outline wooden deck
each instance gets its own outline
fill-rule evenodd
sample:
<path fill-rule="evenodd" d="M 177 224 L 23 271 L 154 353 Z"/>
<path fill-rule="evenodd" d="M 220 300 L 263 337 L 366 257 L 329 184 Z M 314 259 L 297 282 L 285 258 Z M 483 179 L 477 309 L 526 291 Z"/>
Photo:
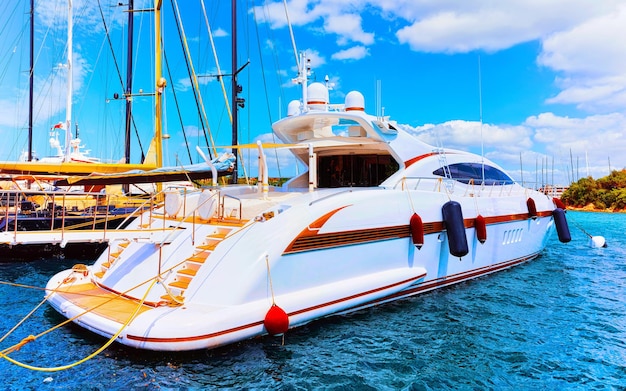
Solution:
<path fill-rule="evenodd" d="M 137 315 L 154 308 L 145 304 L 141 304 L 137 301 L 112 293 L 90 282 L 88 283 L 69 286 L 61 288 L 55 292 L 75 305 L 85 310 L 122 324 L 126 323 L 135 312 L 140 305 Z"/>

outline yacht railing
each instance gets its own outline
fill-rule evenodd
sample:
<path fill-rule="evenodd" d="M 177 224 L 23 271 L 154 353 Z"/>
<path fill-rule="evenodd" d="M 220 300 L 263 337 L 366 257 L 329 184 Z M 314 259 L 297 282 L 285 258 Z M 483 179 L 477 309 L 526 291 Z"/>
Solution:
<path fill-rule="evenodd" d="M 426 191 L 430 188 L 433 192 L 450 194 L 454 193 L 454 190 L 450 190 L 451 186 L 446 183 L 451 182 L 455 183 L 454 189 L 459 190 L 463 189 L 463 196 L 481 196 L 485 195 L 490 197 L 497 196 L 512 196 L 517 191 L 522 193 L 528 190 L 509 180 L 487 180 L 483 183 L 479 183 L 473 178 L 459 178 L 451 179 L 447 178 L 421 177 L 405 177 L 395 183 L 391 188 L 403 190 L 422 190 Z M 430 182 L 433 186 L 427 186 Z"/>
<path fill-rule="evenodd" d="M 241 199 L 234 196 L 228 194 L 224 194 L 220 199 L 219 217 L 217 217 L 223 219 L 225 216 L 225 199 L 228 198 L 235 200 L 238 204 L 239 206 L 238 221 L 241 222 L 242 218 L 242 216 L 243 208 Z"/>
<path fill-rule="evenodd" d="M 30 190 L 0 190 L 0 233 L 12 233 L 12 243 L 17 243 L 18 233 L 36 232 L 41 233 L 60 233 L 62 243 L 66 232 L 89 231 L 102 231 L 104 241 L 107 231 L 112 230 L 111 225 L 115 221 L 116 229 L 125 227 L 130 220 L 146 209 L 146 205 L 150 204 L 150 210 L 154 208 L 153 196 L 143 202 L 140 206 L 136 206 L 136 199 L 130 198 L 116 209 L 114 202 L 119 200 L 119 196 L 92 192 L 78 192 Z M 10 239 L 5 235 L 3 242 Z M 28 243 L 24 239 L 19 243 Z M 101 230 L 96 227 L 102 226 Z"/>

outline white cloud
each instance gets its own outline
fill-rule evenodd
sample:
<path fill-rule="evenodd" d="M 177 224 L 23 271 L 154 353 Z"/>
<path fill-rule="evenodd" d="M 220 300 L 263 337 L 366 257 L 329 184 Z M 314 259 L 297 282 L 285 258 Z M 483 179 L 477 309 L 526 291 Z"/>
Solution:
<path fill-rule="evenodd" d="M 253 11 L 259 21 L 270 23 L 272 28 L 276 29 L 287 26 L 287 19 L 294 26 L 307 26 L 313 31 L 320 31 L 320 33 L 336 35 L 338 44 L 343 46 L 353 42 L 371 46 L 374 42 L 375 33 L 364 31 L 361 13 L 368 3 L 359 3 L 347 1 L 340 2 L 329 0 L 293 0 L 288 2 L 287 8 L 288 18 L 285 10 L 283 2 L 275 2 L 256 7 Z"/>
<path fill-rule="evenodd" d="M 268 22 L 274 30 L 286 26 L 288 21 L 293 25 L 304 25 L 314 21 L 321 16 L 320 12 L 315 10 L 313 6 L 309 6 L 309 0 L 294 0 L 288 1 L 287 14 L 282 1 L 267 3 L 262 6 L 255 7 L 252 11 L 260 22 Z"/>
<path fill-rule="evenodd" d="M 360 15 L 348 14 L 340 14 L 338 15 L 330 15 L 324 19 L 324 27 L 326 32 L 338 34 L 339 38 L 338 43 L 341 45 L 346 45 L 352 42 L 357 42 L 366 45 L 371 45 L 374 41 L 374 34 L 364 32 L 362 28 L 362 19 Z"/>
<path fill-rule="evenodd" d="M 523 124 L 533 129 L 535 134 L 534 139 L 536 143 L 545 145 L 545 154 L 555 158 L 559 167 L 571 178 L 572 167 L 579 168 L 579 173 L 572 174 L 574 178 L 587 175 L 587 165 L 589 169 L 589 174 L 597 178 L 609 174 L 609 169 L 608 165 L 611 161 L 611 169 L 619 169 L 626 168 L 626 158 L 623 153 L 626 149 L 626 139 L 623 134 L 626 127 L 626 116 L 619 113 L 600 115 L 593 115 L 582 118 L 573 118 L 554 115 L 553 113 L 543 113 L 536 116 L 529 117 Z"/>
<path fill-rule="evenodd" d="M 102 22 L 101 9 L 107 24 L 107 29 L 118 28 L 125 24 L 128 16 L 124 11 L 128 9 L 125 2 L 123 6 L 111 7 L 103 1 L 100 7 L 97 1 L 89 0 L 72 0 L 73 26 L 73 30 L 80 30 L 81 34 L 95 34 L 102 35 L 105 29 Z M 67 25 L 68 4 L 67 0 L 54 0 L 37 2 L 35 11 L 37 28 L 52 28 L 56 30 L 65 30 Z M 134 9 L 140 9 L 153 7 L 149 1 L 134 1 Z"/>
<path fill-rule="evenodd" d="M 185 125 L 184 129 L 187 137 L 195 137 L 202 136 L 205 134 L 195 125 Z"/>
<path fill-rule="evenodd" d="M 323 33 L 337 35 L 337 41 L 341 46 L 353 42 L 369 45 L 374 44 L 374 31 L 381 18 L 401 25 L 396 34 L 398 41 L 409 45 L 413 50 L 430 52 L 461 53 L 478 49 L 493 51 L 507 48 L 523 42 L 544 38 L 555 32 L 566 30 L 594 17 L 609 13 L 622 3 L 618 0 L 607 0 L 590 5 L 588 0 L 550 0 L 540 1 L 512 0 L 487 4 L 482 0 L 455 1 L 405 0 L 334 1 L 330 0 L 294 0 L 288 2 L 289 19 L 292 25 L 320 29 Z M 261 21 L 266 21 L 276 28 L 287 26 L 287 18 L 282 0 L 255 8 L 255 13 Z M 365 25 L 363 15 L 367 15 L 377 24 Z M 323 21 L 323 26 L 319 26 L 319 21 Z"/>
<path fill-rule="evenodd" d="M 589 20 L 566 31 L 557 32 L 543 41 L 543 51 L 538 59 L 538 63 L 566 75 L 556 81 L 562 91 L 550 99 L 547 103 L 575 104 L 578 108 L 592 112 L 605 112 L 609 110 L 623 110 L 626 106 L 626 42 L 618 37 L 626 36 L 626 5 L 612 12 Z"/>
<path fill-rule="evenodd" d="M 552 113 L 543 113 L 537 116 L 529 117 L 523 125 L 533 128 L 535 133 L 535 141 L 545 144 L 547 151 L 554 153 L 565 151 L 569 154 L 570 149 L 574 155 L 586 155 L 591 159 L 606 162 L 611 155 L 616 163 L 624 165 L 623 156 L 626 149 L 626 138 L 623 137 L 623 133 L 626 128 L 626 116 L 619 113 L 603 115 L 594 115 L 583 118 L 573 118 L 557 116 Z"/>
<path fill-rule="evenodd" d="M 381 2 L 386 11 L 406 20 L 410 24 L 399 30 L 397 36 L 399 41 L 410 45 L 413 50 L 430 52 L 461 53 L 479 49 L 489 51 L 504 49 L 520 43 L 543 38 L 554 32 L 570 28 L 595 15 L 600 15 L 615 7 L 616 1 L 607 1 L 590 7 L 588 2 L 584 0 L 565 1 L 567 0 L 537 1 L 514 0 L 503 2 L 494 2 L 486 6 L 484 1 L 446 2 L 431 4 L 425 1 L 416 1 L 411 6 L 400 3 L 397 9 L 389 3 Z M 400 9 L 404 14 L 397 13 Z"/>
<path fill-rule="evenodd" d="M 595 115 L 582 118 L 574 118 L 559 116 L 548 112 L 527 118 L 520 126 L 504 125 L 482 124 L 482 147 L 480 122 L 455 120 L 439 124 L 428 124 L 416 127 L 405 125 L 398 125 L 430 145 L 471 151 L 478 154 L 484 146 L 484 155 L 506 168 L 511 174 L 520 179 L 520 159 L 523 160 L 525 182 L 534 181 L 536 175 L 541 175 L 541 165 L 545 175 L 549 175 L 548 182 L 567 183 L 574 177 L 586 176 L 588 166 L 590 175 L 597 177 L 608 175 L 609 171 L 608 163 L 611 162 L 612 169 L 621 169 L 626 167 L 626 159 L 623 152 L 626 148 L 626 139 L 623 135 L 626 124 L 626 115 L 616 113 L 605 115 Z M 539 174 L 534 172 L 538 166 Z"/>
<path fill-rule="evenodd" d="M 307 57 L 310 61 L 312 68 L 315 69 L 322 66 L 326 64 L 326 60 L 324 56 L 318 51 L 313 49 L 307 49 L 306 52 Z"/>
<path fill-rule="evenodd" d="M 483 145 L 487 149 L 494 149 L 512 151 L 516 152 L 530 148 L 532 144 L 531 136 L 532 134 L 531 130 L 525 126 L 517 126 L 482 124 L 476 121 L 451 120 L 441 124 L 428 124 L 416 127 L 411 127 L 406 125 L 402 125 L 403 128 L 414 134 L 423 141 L 431 145 L 441 145 L 445 147 L 458 149 L 479 148 Z"/>
<path fill-rule="evenodd" d="M 213 32 L 213 36 L 217 38 L 221 37 L 225 37 L 229 36 L 229 33 L 224 30 L 225 29 L 219 28 Z"/>
<path fill-rule="evenodd" d="M 362 46 L 356 46 L 348 49 L 342 50 L 332 55 L 331 58 L 335 60 L 358 60 L 363 58 L 369 55 L 369 51 L 366 47 Z"/>
<path fill-rule="evenodd" d="M 35 73 L 33 90 L 37 92 L 33 105 L 36 108 L 45 107 L 47 111 L 52 116 L 56 116 L 65 111 L 66 103 L 65 99 L 67 88 L 67 68 L 63 65 L 55 67 L 50 74 L 45 77 L 39 76 Z M 24 87 L 21 91 L 9 91 L 9 95 L 0 91 L 0 126 L 16 126 L 14 115 L 16 111 L 27 113 L 27 101 L 28 97 L 26 83 Z M 82 57 L 79 52 L 75 51 L 73 65 L 73 89 L 74 95 L 79 95 L 83 87 L 83 81 L 88 71 L 89 66 Z M 22 98 L 17 103 L 17 111 L 14 94 Z M 20 121 L 19 126 L 26 122 L 26 115 Z M 47 118 L 40 118 L 39 122 L 50 120 Z M 34 113 L 35 121 L 39 117 Z M 53 119 L 52 122 L 57 123 L 58 119 Z"/>
<path fill-rule="evenodd" d="M 215 76 L 208 76 L 217 74 L 217 69 L 213 69 L 202 73 L 203 77 L 197 77 L 197 83 L 201 86 L 210 84 L 210 83 L 218 81 L 218 78 Z M 178 80 L 175 84 L 176 91 L 183 92 L 191 90 L 192 83 L 189 77 L 183 77 Z"/>
<path fill-rule="evenodd" d="M 539 58 L 539 63 L 557 70 L 578 75 L 587 75 L 599 77 L 621 73 L 626 67 L 626 43 L 618 37 L 626 35 L 626 4 L 614 11 L 588 20 L 569 29 L 556 32 L 543 40 L 543 51 Z"/>

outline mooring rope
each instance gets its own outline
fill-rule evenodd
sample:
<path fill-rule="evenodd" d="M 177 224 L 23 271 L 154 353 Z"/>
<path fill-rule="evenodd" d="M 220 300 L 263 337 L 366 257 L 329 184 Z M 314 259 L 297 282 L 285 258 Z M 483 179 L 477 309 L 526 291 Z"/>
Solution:
<path fill-rule="evenodd" d="M 272 305 L 275 305 L 275 299 L 273 287 L 272 279 L 270 270 L 269 259 L 268 255 L 266 253 L 265 262 L 266 260 L 267 273 L 269 281 L 270 286 L 270 290 L 272 299 Z"/>
<path fill-rule="evenodd" d="M 16 365 L 27 369 L 44 372 L 54 372 L 69 369 L 77 366 L 91 359 L 99 354 L 112 344 L 123 331 L 137 315 L 152 288 L 157 281 L 157 279 L 153 279 L 152 282 L 141 299 L 133 313 L 117 332 L 101 347 L 91 354 L 73 363 L 61 366 L 53 367 L 39 367 L 27 364 L 11 358 L 7 354 L 12 352 L 18 350 L 27 343 L 34 341 L 40 336 L 58 327 L 58 325 L 53 328 L 42 333 L 37 336 L 30 335 L 15 345 L 0 352 L 0 357 Z M 61 324 L 64 324 L 90 311 L 86 311 Z"/>

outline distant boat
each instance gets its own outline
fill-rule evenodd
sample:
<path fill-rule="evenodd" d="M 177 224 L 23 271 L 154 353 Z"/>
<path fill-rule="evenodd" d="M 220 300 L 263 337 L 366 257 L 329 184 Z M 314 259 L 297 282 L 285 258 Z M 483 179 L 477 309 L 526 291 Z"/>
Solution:
<path fill-rule="evenodd" d="M 146 160 L 142 164 L 119 163 L 104 162 L 97 158 L 89 156 L 82 148 L 81 141 L 78 137 L 78 129 L 76 137 L 72 137 L 72 113 L 73 91 L 72 63 L 73 59 L 73 24 L 72 1 L 68 5 L 67 36 L 67 72 L 66 111 L 65 121 L 53 125 L 50 130 L 50 146 L 57 151 L 56 155 L 29 161 L 32 157 L 32 150 L 25 154 L 17 161 L 0 161 L 0 174 L 9 175 L 47 175 L 51 174 L 62 175 L 88 175 L 95 172 L 102 173 L 118 173 L 136 169 L 149 170 L 161 167 L 160 145 L 161 141 L 160 137 L 155 137 L 150 145 Z M 60 130 L 64 131 L 64 142 L 62 145 L 59 135 Z M 31 69 L 30 76 L 32 85 L 33 70 Z M 32 106 L 28 113 L 32 116 Z M 32 137 L 32 132 L 29 132 L 29 137 Z M 31 53 L 32 51 L 32 38 L 31 40 Z M 33 143 L 29 140 L 29 145 Z"/>
<path fill-rule="evenodd" d="M 86 259 L 91 260 L 97 258 L 106 247 L 105 240 L 90 240 L 86 237 L 79 241 L 67 239 L 76 235 L 83 236 L 85 231 L 93 232 L 111 230 L 124 227 L 133 219 L 129 218 L 138 206 L 127 203 L 127 197 L 117 208 L 109 196 L 97 193 L 21 190 L 0 190 L 0 263 L 7 262 L 64 257 L 80 260 Z M 65 236 L 64 240 L 54 240 L 57 234 Z"/>
<path fill-rule="evenodd" d="M 431 147 L 409 134 L 388 118 L 367 114 L 361 92 L 350 91 L 342 104 L 331 104 L 325 84 L 307 82 L 308 64 L 304 57 L 300 60 L 298 80 L 302 85 L 302 99 L 289 103 L 288 116 L 273 124 L 274 133 L 309 170 L 289 180 L 280 188 L 269 187 L 263 144 L 259 143 L 258 186 L 236 185 L 214 186 L 197 191 L 166 191 L 163 207 L 139 216 L 127 229 L 149 229 L 164 232 L 160 241 L 144 242 L 121 239 L 110 241 L 107 249 L 93 265 L 62 271 L 51 278 L 46 286 L 48 304 L 83 328 L 131 347 L 159 351 L 179 351 L 212 348 L 266 334 L 279 335 L 317 319 L 385 303 L 482 276 L 532 260 L 540 255 L 556 225 L 561 241 L 567 241 L 568 228 L 562 209 L 556 207 L 552 198 L 516 183 L 500 166 L 483 157 L 462 151 Z"/>
<path fill-rule="evenodd" d="M 57 154 L 53 156 L 48 156 L 40 158 L 36 157 L 32 160 L 27 160 L 28 153 L 23 153 L 19 161 L 29 161 L 52 162 L 58 163 L 66 161 L 76 163 L 97 163 L 102 161 L 98 158 L 89 156 L 88 153 L 82 150 L 81 140 L 78 138 L 70 138 L 69 151 L 64 151 L 59 139 L 59 129 L 65 130 L 63 121 L 51 127 L 49 143 L 52 149 L 57 151 Z"/>
<path fill-rule="evenodd" d="M 108 185 L 122 182 L 92 183 L 88 186 L 80 185 L 82 189 L 86 188 L 90 191 L 80 193 L 76 192 L 77 185 L 60 189 L 53 181 L 64 180 L 68 176 L 85 176 L 95 174 L 125 173 L 131 170 L 152 170 L 161 166 L 160 130 L 156 132 L 143 164 L 109 163 L 90 156 L 83 150 L 76 126 L 76 137 L 72 137 L 71 127 L 72 113 L 72 55 L 73 40 L 72 1 L 68 3 L 67 57 L 68 83 L 65 121 L 52 126 L 50 130 L 50 144 L 57 154 L 30 161 L 32 150 L 18 161 L 0 161 L 0 176 L 14 183 L 21 182 L 15 189 L 0 191 L 0 262 L 57 257 L 69 257 L 82 260 L 93 260 L 106 248 L 105 231 L 126 226 L 135 210 L 146 198 L 100 193 Z M 210 176 L 211 172 L 205 164 L 205 171 L 197 174 L 197 178 Z M 65 145 L 59 138 L 59 130 L 65 133 Z M 185 180 L 180 175 L 175 180 Z"/>

